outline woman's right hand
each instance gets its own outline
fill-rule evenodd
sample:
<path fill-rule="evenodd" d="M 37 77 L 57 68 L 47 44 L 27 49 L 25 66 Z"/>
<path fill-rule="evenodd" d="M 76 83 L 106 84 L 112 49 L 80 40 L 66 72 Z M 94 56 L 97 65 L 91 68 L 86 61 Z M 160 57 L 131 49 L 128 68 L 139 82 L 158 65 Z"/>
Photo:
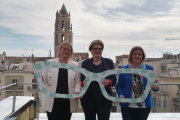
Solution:
<path fill-rule="evenodd" d="M 82 96 L 80 97 L 76 99 L 80 99 L 84 97 Z M 80 93 L 78 92 L 74 93 L 76 94 Z"/>
<path fill-rule="evenodd" d="M 120 98 L 124 98 L 123 94 L 122 96 L 121 94 Z M 122 102 L 120 103 L 124 103 L 126 102 Z"/>
<path fill-rule="evenodd" d="M 86 81 L 88 80 L 84 79 L 83 81 L 83 85 L 86 85 Z"/>
<path fill-rule="evenodd" d="M 37 82 L 36 76 L 34 74 L 34 80 Z M 42 75 L 41 76 L 44 83 L 44 79 Z"/>

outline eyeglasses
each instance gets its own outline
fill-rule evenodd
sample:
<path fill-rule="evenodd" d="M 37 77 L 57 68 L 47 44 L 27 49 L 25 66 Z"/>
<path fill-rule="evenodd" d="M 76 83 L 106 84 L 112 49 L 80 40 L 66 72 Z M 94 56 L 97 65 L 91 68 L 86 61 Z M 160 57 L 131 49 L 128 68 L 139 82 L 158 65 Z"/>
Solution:
<path fill-rule="evenodd" d="M 102 51 L 102 48 L 92 48 L 93 51 Z"/>
<path fill-rule="evenodd" d="M 34 72 L 40 89 L 43 93 L 45 95 L 50 97 L 61 98 L 69 98 L 67 99 L 74 98 L 79 98 L 79 97 L 84 95 L 87 90 L 89 86 L 92 81 L 96 81 L 99 83 L 101 91 L 106 99 L 116 102 L 120 102 L 135 103 L 143 102 L 146 98 L 148 95 L 152 85 L 154 84 L 155 79 L 155 75 L 154 71 L 150 70 L 142 69 L 133 69 L 129 68 L 121 69 L 115 69 L 107 70 L 103 72 L 99 73 L 93 73 L 83 68 L 76 66 L 70 65 L 70 64 L 51 62 L 36 62 L 34 66 Z M 62 94 L 49 92 L 45 87 L 42 80 L 41 75 L 42 70 L 46 69 L 50 69 L 48 68 L 62 68 L 72 70 L 76 72 L 78 72 L 82 74 L 86 77 L 86 84 L 81 91 L 77 94 Z M 139 97 L 135 99 L 135 98 L 132 99 L 115 97 L 111 96 L 106 92 L 105 88 L 101 83 L 106 76 L 117 74 L 138 74 L 143 76 L 147 78 L 148 80 L 148 82 L 145 90 L 143 94 Z"/>

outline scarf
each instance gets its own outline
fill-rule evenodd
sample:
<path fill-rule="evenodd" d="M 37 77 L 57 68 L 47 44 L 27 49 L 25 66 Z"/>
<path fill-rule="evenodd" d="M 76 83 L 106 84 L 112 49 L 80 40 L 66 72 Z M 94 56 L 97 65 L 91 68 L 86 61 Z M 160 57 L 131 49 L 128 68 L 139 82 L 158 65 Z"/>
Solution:
<path fill-rule="evenodd" d="M 133 89 L 135 97 L 136 98 L 140 97 L 143 93 L 144 91 L 144 85 L 143 76 L 142 75 L 134 74 L 132 75 L 133 81 Z M 145 69 L 145 64 L 141 63 L 140 67 L 138 68 L 141 69 Z M 141 107 L 143 104 L 143 102 L 139 103 L 135 103 L 137 104 L 137 106 Z M 131 68 L 136 68 L 131 64 L 129 64 L 128 67 Z"/>

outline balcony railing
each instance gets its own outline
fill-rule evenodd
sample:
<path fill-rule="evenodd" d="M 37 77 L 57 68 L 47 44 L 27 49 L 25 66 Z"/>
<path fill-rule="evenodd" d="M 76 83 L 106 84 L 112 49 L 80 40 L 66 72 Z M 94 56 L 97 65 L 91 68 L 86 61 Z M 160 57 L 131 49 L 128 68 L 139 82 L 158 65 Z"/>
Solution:
<path fill-rule="evenodd" d="M 23 86 L 21 85 L 16 87 L 16 91 L 23 91 Z M 9 87 L 8 88 L 7 86 L 6 91 L 13 91 L 14 87 L 13 89 L 13 86 Z"/>
<path fill-rule="evenodd" d="M 35 90 L 39 87 L 38 86 L 37 84 L 32 84 L 34 85 L 28 85 L 27 88 L 29 90 Z"/>
<path fill-rule="evenodd" d="M 151 112 L 158 112 L 169 113 L 169 112 L 173 113 L 180 112 L 180 97 L 179 88 L 180 84 L 168 84 L 158 83 L 159 86 L 164 85 L 170 85 L 168 86 L 174 85 L 176 86 L 172 86 L 177 88 L 177 90 L 175 91 L 160 91 L 159 93 L 157 92 L 153 92 L 154 107 L 152 108 Z M 16 86 L 27 84 L 29 85 L 27 85 L 29 88 L 34 90 L 34 97 L 35 101 L 36 101 L 34 105 L 36 106 L 36 120 L 38 120 L 39 116 L 39 108 L 41 105 L 41 101 L 38 96 L 40 93 L 41 95 L 41 90 L 40 92 L 37 86 L 37 89 L 31 87 L 33 86 L 31 85 L 37 85 L 37 83 L 13 83 L 15 84 L 8 85 L 0 88 L 0 90 L 5 89 L 7 89 L 9 87 L 13 88 L 13 98 L 12 113 L 9 116 L 13 113 L 15 112 L 16 98 Z M 112 111 L 112 113 L 117 112 L 121 112 L 119 104 L 113 103 L 113 109 L 116 111 Z M 83 112 L 81 107 L 80 106 L 78 112 Z M 42 110 L 41 113 L 44 113 Z M 114 87 L 111 89 L 115 89 Z M 162 94 L 159 94 L 160 93 Z"/>
<path fill-rule="evenodd" d="M 160 90 L 156 92 L 156 94 L 161 95 L 161 96 L 167 96 L 169 94 L 168 91 L 162 91 Z M 154 93 L 155 93 L 155 92 Z"/>

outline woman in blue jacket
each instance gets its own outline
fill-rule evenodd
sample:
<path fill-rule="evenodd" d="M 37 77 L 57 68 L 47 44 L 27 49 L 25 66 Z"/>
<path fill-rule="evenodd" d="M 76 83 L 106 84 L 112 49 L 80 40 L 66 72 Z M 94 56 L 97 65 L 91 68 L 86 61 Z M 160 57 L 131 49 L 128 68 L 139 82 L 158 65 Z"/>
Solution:
<path fill-rule="evenodd" d="M 148 81 L 147 78 L 144 77 L 140 75 L 132 74 L 120 74 L 118 78 L 118 82 L 116 85 L 116 89 L 118 94 L 120 98 L 137 98 L 142 95 L 144 91 Z M 151 109 L 154 105 L 151 90 L 144 102 L 138 103 L 120 103 L 123 120 L 147 120 L 149 114 Z M 139 46 L 136 46 L 131 49 L 128 60 L 129 64 L 121 67 L 122 68 L 133 68 L 142 69 L 153 70 L 153 66 L 142 63 L 145 58 L 145 53 L 143 49 Z M 159 88 L 155 82 L 151 87 L 151 89 L 155 91 L 159 90 Z"/>

